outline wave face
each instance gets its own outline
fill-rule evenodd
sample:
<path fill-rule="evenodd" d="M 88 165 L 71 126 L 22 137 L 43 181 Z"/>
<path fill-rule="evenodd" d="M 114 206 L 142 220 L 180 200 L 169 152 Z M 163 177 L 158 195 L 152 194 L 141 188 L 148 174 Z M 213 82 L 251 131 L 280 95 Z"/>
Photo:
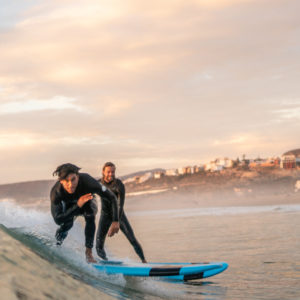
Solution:
<path fill-rule="evenodd" d="M 0 203 L 0 232 L 10 236 L 34 253 L 38 255 L 59 270 L 65 272 L 78 280 L 79 284 L 83 282 L 113 298 L 118 299 L 149 299 L 166 298 L 168 299 L 181 298 L 181 294 L 180 289 L 176 289 L 169 287 L 170 283 L 161 282 L 151 278 L 125 278 L 120 275 L 109 276 L 99 272 L 85 261 L 84 248 L 84 230 L 80 222 L 76 221 L 68 236 L 62 246 L 56 246 L 56 242 L 54 235 L 57 227 L 53 221 L 50 213 L 43 212 L 31 209 L 25 209 L 11 201 L 2 200 Z M 14 262 L 14 266 L 21 269 L 21 257 Z M 78 295 L 78 299 L 85 299 L 86 294 Z M 22 291 L 19 291 L 19 296 L 22 297 Z M 49 286 L 53 286 L 54 283 L 49 282 Z M 28 280 L 29 274 L 34 271 L 28 271 Z M 40 280 L 37 276 L 35 280 Z"/>

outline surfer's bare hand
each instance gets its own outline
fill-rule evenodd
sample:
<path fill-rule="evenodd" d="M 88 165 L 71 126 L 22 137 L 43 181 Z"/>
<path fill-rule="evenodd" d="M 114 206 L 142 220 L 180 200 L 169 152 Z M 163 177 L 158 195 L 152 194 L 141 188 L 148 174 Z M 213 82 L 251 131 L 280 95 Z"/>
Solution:
<path fill-rule="evenodd" d="M 108 231 L 108 234 L 106 234 L 110 237 L 111 237 L 115 234 L 118 233 L 120 226 L 119 222 L 115 222 L 117 221 L 113 222 L 112 223 Z"/>
<path fill-rule="evenodd" d="M 92 199 L 93 199 L 93 195 L 91 193 L 87 193 L 89 194 L 86 194 L 80 197 L 78 201 L 77 200 L 77 205 L 81 208 L 84 204 Z"/>

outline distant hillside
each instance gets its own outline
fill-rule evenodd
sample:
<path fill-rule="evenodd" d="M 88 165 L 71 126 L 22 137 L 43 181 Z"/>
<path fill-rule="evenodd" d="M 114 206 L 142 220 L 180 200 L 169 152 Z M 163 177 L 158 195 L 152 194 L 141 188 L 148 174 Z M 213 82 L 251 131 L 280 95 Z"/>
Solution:
<path fill-rule="evenodd" d="M 289 151 L 284 153 L 284 155 L 295 155 L 296 157 L 300 157 L 300 149 L 293 149 L 295 150 L 291 150 Z"/>
<path fill-rule="evenodd" d="M 217 172 L 207 172 L 203 171 L 198 173 L 176 176 L 164 176 L 159 179 L 152 178 L 142 183 L 130 182 L 126 184 L 126 189 L 127 193 L 139 195 L 139 199 L 143 195 L 149 199 L 157 196 L 155 194 L 149 197 L 149 192 L 157 190 L 168 191 L 163 194 L 169 193 L 173 195 L 185 194 L 185 196 L 192 193 L 192 194 L 199 195 L 205 193 L 213 193 L 220 192 L 221 194 L 228 190 L 230 194 L 237 194 L 240 192 L 235 192 L 243 189 L 249 191 L 249 196 L 251 197 L 257 193 L 262 193 L 266 194 L 271 193 L 283 194 L 294 193 L 296 183 L 300 178 L 300 170 L 286 170 L 273 167 L 265 167 L 263 168 L 249 169 L 237 168 L 227 169 Z"/>
<path fill-rule="evenodd" d="M 127 201 L 127 206 L 132 202 L 129 200 L 134 198 L 140 201 L 144 198 L 151 202 L 159 197 L 155 194 L 151 195 L 151 191 L 164 191 L 164 199 L 181 196 L 185 199 L 186 197 L 198 199 L 200 195 L 215 195 L 219 192 L 222 199 L 227 194 L 228 198 L 240 197 L 240 195 L 246 196 L 257 200 L 262 196 L 267 195 L 273 197 L 280 197 L 284 198 L 288 195 L 294 197 L 300 197 L 294 192 L 296 182 L 300 180 L 300 170 L 285 170 L 277 168 L 242 169 L 234 168 L 225 170 L 218 172 L 203 172 L 192 174 L 176 176 L 164 176 L 159 179 L 152 178 L 141 183 L 133 182 L 126 183 Z M 25 205 L 40 205 L 48 208 L 50 191 L 56 180 L 43 180 L 41 181 L 35 181 L 0 185 L 0 199 L 11 198 Z M 133 173 L 122 177 L 123 181 L 124 179 L 136 176 L 141 176 L 148 172 L 159 171 L 163 169 L 153 169 Z M 132 203 L 137 203 L 134 199 Z"/>
<path fill-rule="evenodd" d="M 161 172 L 166 170 L 161 168 L 155 168 L 157 169 L 153 169 L 140 171 L 126 175 L 118 177 L 122 180 L 125 180 L 129 178 L 131 178 L 137 176 L 141 176 L 147 173 L 152 172 L 152 173 L 157 172 Z"/>
<path fill-rule="evenodd" d="M 16 183 L 0 185 L 0 199 L 7 198 L 12 198 L 20 202 L 24 201 L 28 202 L 35 201 L 38 199 L 49 198 L 50 191 L 56 180 L 42 180 L 40 181 L 35 181 Z"/>

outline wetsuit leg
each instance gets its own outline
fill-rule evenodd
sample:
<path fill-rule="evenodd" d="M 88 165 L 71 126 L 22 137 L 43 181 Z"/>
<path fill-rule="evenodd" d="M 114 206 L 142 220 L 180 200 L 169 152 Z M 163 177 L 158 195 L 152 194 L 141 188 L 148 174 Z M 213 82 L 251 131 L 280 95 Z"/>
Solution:
<path fill-rule="evenodd" d="M 61 245 L 63 241 L 67 236 L 68 232 L 72 227 L 74 222 L 74 218 L 73 217 L 67 220 L 63 223 L 60 226 L 57 230 L 55 235 L 57 242 L 58 245 Z"/>
<path fill-rule="evenodd" d="M 143 251 L 141 246 L 137 240 L 135 236 L 131 226 L 124 212 L 120 220 L 120 228 L 121 230 L 124 234 L 133 247 L 135 251 L 142 261 L 146 260 L 145 259 Z"/>
<path fill-rule="evenodd" d="M 96 249 L 98 256 L 104 259 L 106 259 L 106 255 L 104 249 L 104 245 L 106 236 L 112 221 L 111 217 L 106 214 L 102 212 L 99 221 L 98 228 L 96 236 Z"/>
<path fill-rule="evenodd" d="M 85 244 L 86 248 L 93 248 L 94 239 L 96 227 L 95 223 L 95 219 L 97 212 L 97 203 L 95 199 L 93 199 L 89 201 L 82 207 L 82 212 L 85 219 L 86 224 L 85 227 Z"/>

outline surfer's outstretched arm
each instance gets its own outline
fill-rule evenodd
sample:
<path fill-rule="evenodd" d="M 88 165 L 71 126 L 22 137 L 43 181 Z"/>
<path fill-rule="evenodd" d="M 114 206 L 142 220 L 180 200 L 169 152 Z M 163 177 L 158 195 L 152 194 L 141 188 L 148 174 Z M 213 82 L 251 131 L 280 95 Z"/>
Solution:
<path fill-rule="evenodd" d="M 63 223 L 72 218 L 80 213 L 80 209 L 84 204 L 92 199 L 93 199 L 93 195 L 90 193 L 84 195 L 79 198 L 77 202 L 67 208 L 66 207 L 63 200 L 57 193 L 53 190 L 50 195 L 51 201 L 51 212 L 54 219 L 55 223 L 59 225 Z"/>
<path fill-rule="evenodd" d="M 61 199 L 56 195 L 55 191 L 52 191 L 50 196 L 51 200 L 51 212 L 54 220 L 56 224 L 60 225 L 66 221 L 67 220 L 79 214 L 80 210 L 79 206 L 76 203 L 70 206 L 66 209 L 62 199 Z"/>

